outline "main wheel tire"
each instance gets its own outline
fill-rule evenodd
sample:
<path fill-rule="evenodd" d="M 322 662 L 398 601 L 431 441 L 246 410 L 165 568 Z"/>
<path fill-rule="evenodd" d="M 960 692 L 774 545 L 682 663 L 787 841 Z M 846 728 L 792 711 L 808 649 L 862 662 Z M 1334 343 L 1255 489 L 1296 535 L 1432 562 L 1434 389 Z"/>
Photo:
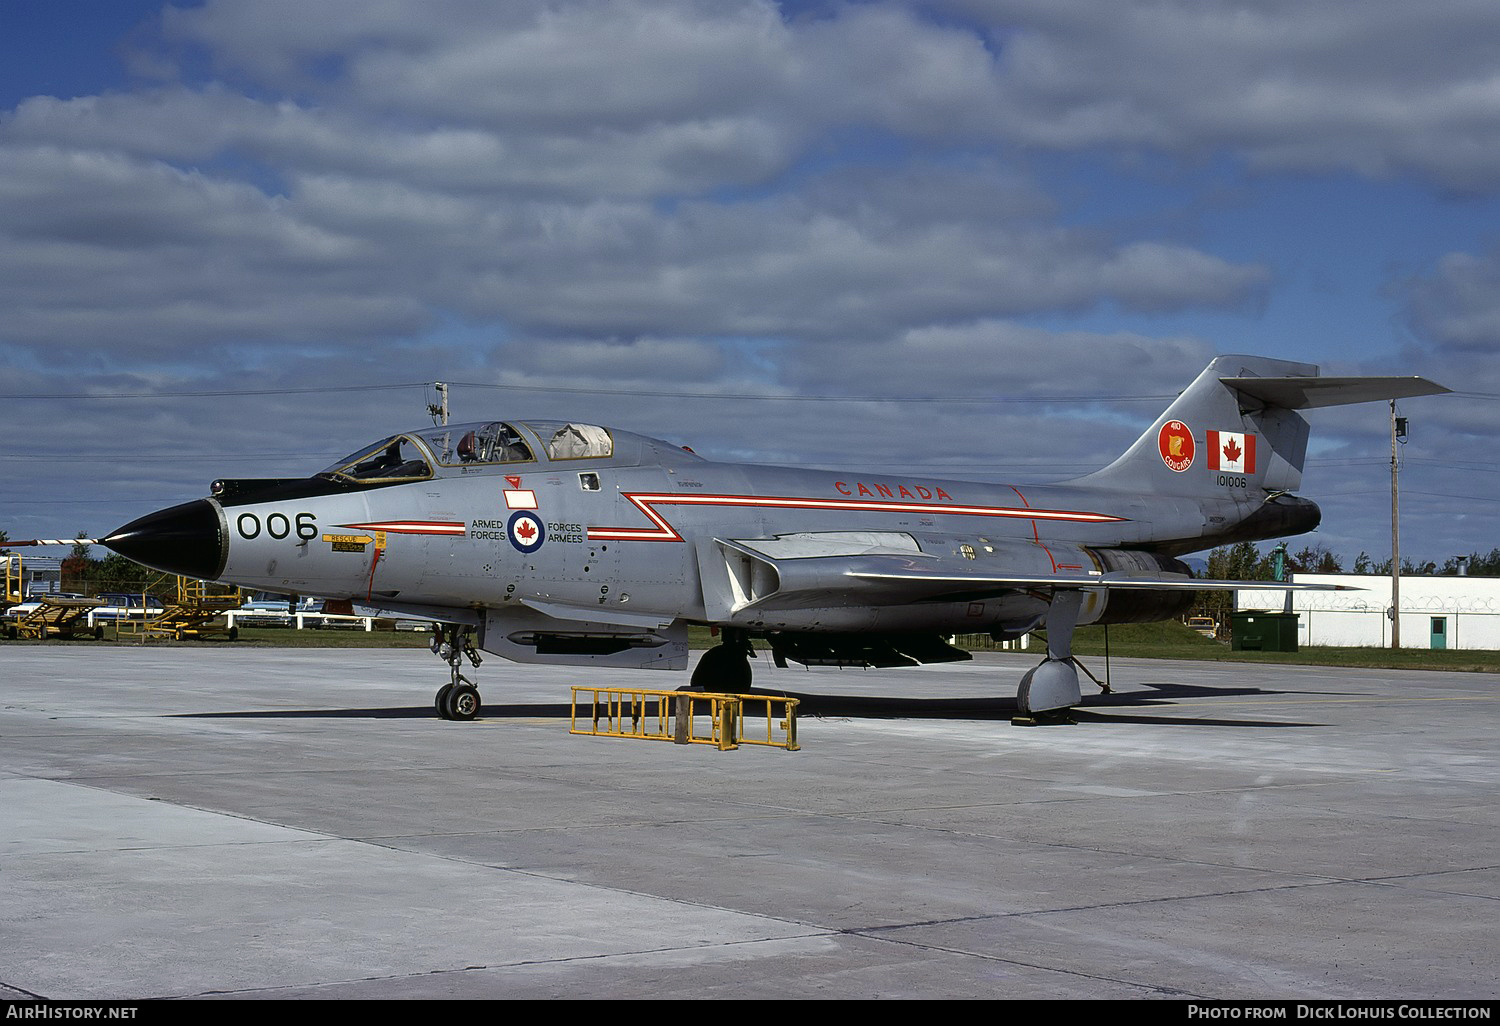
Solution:
<path fill-rule="evenodd" d="M 1040 664 L 1024 674 L 1019 687 L 1017 699 L 1018 707 L 1023 713 L 1044 713 L 1067 709 L 1080 703 L 1081 695 L 1077 672 L 1071 660 L 1057 660 L 1049 657 Z"/>
<path fill-rule="evenodd" d="M 739 694 L 749 692 L 752 688 L 752 673 L 749 658 L 743 649 L 720 644 L 704 653 L 692 675 L 691 687 L 713 693 Z"/>
<path fill-rule="evenodd" d="M 456 721 L 471 721 L 478 715 L 481 707 L 480 695 L 477 689 L 467 684 L 453 685 L 443 702 L 445 718 Z"/>

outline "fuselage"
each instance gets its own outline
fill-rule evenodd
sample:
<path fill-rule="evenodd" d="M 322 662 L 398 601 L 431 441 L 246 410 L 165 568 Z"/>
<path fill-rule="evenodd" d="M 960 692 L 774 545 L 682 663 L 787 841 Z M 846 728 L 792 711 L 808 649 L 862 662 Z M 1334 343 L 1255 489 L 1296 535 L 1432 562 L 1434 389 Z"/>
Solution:
<path fill-rule="evenodd" d="M 415 432 L 381 441 L 312 479 L 216 482 L 215 497 L 188 504 L 199 540 L 193 574 L 260 590 L 343 599 L 375 606 L 478 620 L 488 611 L 520 606 L 597 611 L 603 619 L 641 617 L 786 630 L 859 630 L 991 627 L 1028 617 L 1039 602 L 1022 594 L 984 599 L 976 626 L 975 603 L 961 594 L 902 605 L 860 602 L 860 587 L 840 579 L 816 592 L 826 597 L 813 606 L 790 599 L 733 609 L 714 598 L 702 575 L 715 541 L 868 535 L 866 547 L 958 561 L 977 570 L 1046 576 L 1138 568 L 1140 558 L 1159 570 L 1173 556 L 1244 536 L 1267 498 L 1229 484 L 1220 497 L 1127 494 L 1075 484 L 1026 487 L 921 477 L 716 463 L 658 439 L 577 424 L 493 422 Z M 1316 522 L 1316 507 L 1299 499 L 1281 519 Z M 122 529 L 111 546 L 131 556 L 127 534 L 150 517 Z M 1266 525 L 1262 538 L 1290 532 L 1284 522 Z"/>

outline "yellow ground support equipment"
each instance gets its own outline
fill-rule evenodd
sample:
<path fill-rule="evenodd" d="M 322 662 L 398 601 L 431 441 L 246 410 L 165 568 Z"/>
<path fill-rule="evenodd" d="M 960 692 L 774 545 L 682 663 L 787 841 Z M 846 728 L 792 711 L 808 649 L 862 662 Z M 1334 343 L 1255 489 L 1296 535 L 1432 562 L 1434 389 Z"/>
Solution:
<path fill-rule="evenodd" d="M 628 688 L 597 688 L 573 686 L 570 734 L 670 741 L 680 744 L 707 744 L 728 751 L 746 743 L 794 751 L 799 749 L 796 736 L 796 711 L 798 700 L 781 696 L 730 694 L 684 691 L 658 691 Z M 696 730 L 701 719 L 708 726 L 708 734 L 700 735 Z M 765 732 L 761 740 L 759 726 L 763 707 Z M 755 737 L 746 736 L 746 729 L 754 729 Z M 747 709 L 753 713 L 747 722 Z"/>
<path fill-rule="evenodd" d="M 41 597 L 39 606 L 23 615 L 6 630 L 10 637 L 43 640 L 50 637 L 70 639 L 86 635 L 97 639 L 102 637 L 102 627 L 87 625 L 88 614 L 102 604 L 96 599 Z"/>
<path fill-rule="evenodd" d="M 202 580 L 178 576 L 175 600 L 167 603 L 160 614 L 148 615 L 145 620 L 120 624 L 120 633 L 139 632 L 146 638 L 199 639 L 224 633 L 232 641 L 238 637 L 238 629 L 223 623 L 223 613 L 241 606 L 244 597 L 239 590 L 210 585 Z"/>

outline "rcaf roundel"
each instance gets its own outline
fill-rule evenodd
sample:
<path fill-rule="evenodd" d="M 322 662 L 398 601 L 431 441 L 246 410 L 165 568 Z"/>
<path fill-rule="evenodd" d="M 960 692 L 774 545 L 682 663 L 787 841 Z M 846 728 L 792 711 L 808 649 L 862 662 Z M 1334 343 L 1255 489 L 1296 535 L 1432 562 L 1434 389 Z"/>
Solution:
<path fill-rule="evenodd" d="M 527 511 L 518 511 L 509 518 L 507 526 L 507 536 L 514 547 L 522 553 L 531 553 L 540 548 L 545 540 L 545 527 L 535 515 Z"/>
<path fill-rule="evenodd" d="M 1166 466 L 1173 471 L 1179 473 L 1186 471 L 1193 463 L 1195 448 L 1194 440 L 1190 429 L 1182 421 L 1172 420 L 1165 423 L 1160 430 L 1158 436 L 1159 453 Z"/>
<path fill-rule="evenodd" d="M 1209 466 L 1212 471 L 1254 474 L 1256 469 L 1256 435 L 1248 433 L 1209 431 L 1207 435 L 1207 444 L 1209 451 Z"/>

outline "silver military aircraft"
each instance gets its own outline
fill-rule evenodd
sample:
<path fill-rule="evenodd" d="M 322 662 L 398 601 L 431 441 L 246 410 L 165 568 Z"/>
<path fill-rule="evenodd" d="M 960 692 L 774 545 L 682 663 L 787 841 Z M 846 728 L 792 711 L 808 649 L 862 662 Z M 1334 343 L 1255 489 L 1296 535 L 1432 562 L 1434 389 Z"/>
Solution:
<path fill-rule="evenodd" d="M 99 541 L 132 560 L 169 572 L 266 591 L 324 597 L 436 621 L 434 646 L 452 670 L 435 703 L 443 718 L 466 721 L 480 712 L 480 693 L 460 671 L 464 657 L 477 666 L 481 650 L 521 662 L 684 670 L 689 624 L 711 625 L 723 641 L 700 658 L 691 685 L 713 691 L 748 691 L 753 639 L 765 643 L 778 663 L 892 666 L 969 658 L 944 636 L 981 632 L 1008 639 L 1046 625 L 1047 655 L 1022 681 L 1017 702 L 1023 714 L 1054 714 L 1082 701 L 1071 643 L 1075 625 L 1160 621 L 1183 614 L 1197 590 L 1260 585 L 1196 580 L 1177 556 L 1229 543 L 1299 534 L 1319 525 L 1319 507 L 1297 495 L 1309 432 L 1299 410 L 1449 391 L 1419 377 L 1321 377 L 1316 366 L 1247 356 L 1221 356 L 1212 362 L 1122 456 L 1095 473 L 1053 485 L 1020 487 L 909 476 L 717 463 L 669 442 L 580 422 L 494 421 L 419 429 L 379 440 L 309 478 L 216 480 L 209 496 L 145 515 Z"/>

